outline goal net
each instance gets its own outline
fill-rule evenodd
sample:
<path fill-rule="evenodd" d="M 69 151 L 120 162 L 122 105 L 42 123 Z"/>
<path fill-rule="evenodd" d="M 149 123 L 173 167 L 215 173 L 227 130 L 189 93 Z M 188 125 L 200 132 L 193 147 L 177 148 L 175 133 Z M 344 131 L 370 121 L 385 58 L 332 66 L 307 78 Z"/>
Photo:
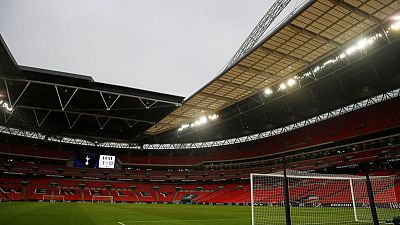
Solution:
<path fill-rule="evenodd" d="M 42 197 L 42 201 L 45 202 L 63 202 L 65 201 L 65 197 L 62 195 L 43 195 Z"/>
<path fill-rule="evenodd" d="M 287 172 L 290 209 L 292 224 L 353 224 L 359 222 L 372 222 L 372 215 L 370 209 L 370 205 L 366 183 L 366 178 L 362 176 L 323 174 L 312 173 L 289 170 Z M 282 173 L 276 173 L 274 174 L 251 174 L 251 195 L 252 225 L 271 224 L 285 224 L 284 191 L 284 177 Z M 394 177 L 390 176 L 372 176 L 370 177 L 379 220 L 384 221 L 391 218 L 399 213 L 399 207 L 394 188 Z"/>
<path fill-rule="evenodd" d="M 113 200 L 113 196 L 107 196 L 93 195 L 92 198 L 92 203 L 96 202 L 107 203 L 111 203 L 115 202 Z"/>

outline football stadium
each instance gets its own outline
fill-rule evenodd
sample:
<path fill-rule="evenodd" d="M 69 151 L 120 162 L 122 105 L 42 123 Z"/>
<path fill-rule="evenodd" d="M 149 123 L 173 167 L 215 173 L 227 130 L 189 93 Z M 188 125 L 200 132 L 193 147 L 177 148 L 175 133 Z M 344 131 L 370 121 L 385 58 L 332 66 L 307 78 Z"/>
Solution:
<path fill-rule="evenodd" d="M 139 224 L 248 225 L 400 224 L 400 2 L 396 0 L 306 0 L 274 26 L 270 26 L 291 1 L 276 0 L 220 73 L 188 97 L 96 81 L 90 76 L 21 65 L 17 63 L 4 35 L 0 38 L 0 224 L 9 225 L 135 225 Z"/>

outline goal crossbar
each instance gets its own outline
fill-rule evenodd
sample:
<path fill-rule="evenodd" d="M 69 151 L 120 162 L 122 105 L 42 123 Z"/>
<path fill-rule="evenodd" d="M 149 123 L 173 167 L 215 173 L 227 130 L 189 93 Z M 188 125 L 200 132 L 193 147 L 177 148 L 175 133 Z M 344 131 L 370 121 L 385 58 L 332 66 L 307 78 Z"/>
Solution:
<path fill-rule="evenodd" d="M 48 200 L 49 201 L 58 201 L 56 200 L 63 201 L 64 203 L 65 199 L 65 196 L 63 195 L 43 195 L 42 197 L 42 201 Z"/>
<path fill-rule="evenodd" d="M 285 177 L 290 178 L 295 178 L 314 179 L 334 180 L 364 180 L 367 178 L 364 176 L 350 176 L 346 177 L 330 176 L 317 176 L 295 175 L 289 174 Z M 250 176 L 272 177 L 279 177 L 283 178 L 285 176 L 282 174 L 266 174 L 254 173 L 250 173 Z M 375 179 L 390 178 L 394 176 L 371 176 L 370 179 Z"/>
<path fill-rule="evenodd" d="M 93 195 L 92 198 L 92 203 L 94 202 L 105 201 L 109 200 L 112 204 L 113 200 L 113 196 L 107 196 Z"/>

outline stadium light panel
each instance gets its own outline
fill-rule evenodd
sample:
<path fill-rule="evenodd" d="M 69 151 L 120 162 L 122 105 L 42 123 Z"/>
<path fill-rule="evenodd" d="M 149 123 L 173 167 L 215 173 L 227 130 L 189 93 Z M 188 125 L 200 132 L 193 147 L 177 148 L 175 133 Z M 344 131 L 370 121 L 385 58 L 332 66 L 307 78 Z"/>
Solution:
<path fill-rule="evenodd" d="M 264 93 L 268 96 L 272 94 L 273 94 L 273 90 L 270 88 L 266 88 L 264 91 Z"/>
<path fill-rule="evenodd" d="M 400 20 L 400 15 L 396 15 L 392 17 L 392 20 Z"/>
<path fill-rule="evenodd" d="M 8 112 L 9 112 L 13 111 L 13 107 L 7 102 L 3 100 L 0 100 L 0 107 L 1 107 L 7 111 Z"/>
<path fill-rule="evenodd" d="M 291 78 L 286 81 L 288 82 L 286 82 L 289 87 L 290 87 L 296 84 L 296 83 L 295 79 Z"/>
<path fill-rule="evenodd" d="M 398 22 L 397 22 L 391 25 L 390 28 L 393 30 L 399 30 L 400 28 L 400 21 Z"/>
<path fill-rule="evenodd" d="M 279 87 L 279 90 L 286 90 L 286 88 L 287 88 L 285 83 L 281 83 Z"/>
<path fill-rule="evenodd" d="M 364 49 L 370 42 L 372 45 L 373 40 L 371 38 L 369 42 L 368 40 L 364 38 L 365 39 L 360 40 L 357 44 L 357 48 L 360 49 Z"/>
<path fill-rule="evenodd" d="M 204 124 L 207 123 L 207 117 L 203 116 L 199 119 L 200 124 Z"/>
<path fill-rule="evenodd" d="M 216 114 L 211 114 L 213 115 L 209 115 L 208 118 L 208 119 L 213 121 L 217 119 L 219 116 Z"/>
<path fill-rule="evenodd" d="M 211 114 L 213 115 L 203 116 L 201 117 L 192 123 L 190 124 L 184 124 L 179 128 L 178 129 L 179 132 L 185 129 L 190 127 L 193 128 L 199 126 L 200 126 L 207 123 L 208 121 L 212 121 L 216 120 L 219 116 L 216 114 Z"/>

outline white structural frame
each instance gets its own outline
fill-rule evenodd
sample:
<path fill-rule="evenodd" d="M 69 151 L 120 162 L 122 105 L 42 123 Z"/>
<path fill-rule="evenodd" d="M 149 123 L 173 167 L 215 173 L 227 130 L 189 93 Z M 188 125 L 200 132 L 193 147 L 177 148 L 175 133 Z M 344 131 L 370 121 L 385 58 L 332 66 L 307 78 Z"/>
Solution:
<path fill-rule="evenodd" d="M 111 203 L 115 202 L 112 200 L 114 200 L 113 196 L 108 196 L 96 195 L 92 195 L 92 199 L 91 201 L 92 203 L 102 201 L 103 203 L 103 200 L 93 200 L 96 198 L 107 198 L 111 200 L 110 203 Z"/>
<path fill-rule="evenodd" d="M 62 197 L 62 202 L 65 202 L 65 196 L 63 195 L 43 195 L 42 198 L 43 203 L 47 198 L 44 197 L 49 197 L 48 200 L 50 201 L 54 201 L 54 197 Z"/>
<path fill-rule="evenodd" d="M 376 104 L 382 102 L 399 97 L 400 97 L 400 88 L 375 96 L 366 99 L 337 109 L 290 125 L 272 130 L 246 136 L 215 141 L 205 142 L 182 143 L 168 144 L 144 144 L 142 147 L 134 143 L 114 142 L 108 142 L 96 143 L 88 140 L 76 138 L 64 137 L 60 136 L 56 137 L 49 137 L 39 132 L 25 130 L 3 126 L 0 126 L 0 133 L 48 141 L 62 143 L 83 145 L 86 146 L 93 146 L 109 148 L 124 149 L 163 149 L 167 150 L 180 149 L 196 149 L 214 147 L 230 145 L 252 141 L 274 136 L 294 130 L 329 119 Z"/>
<path fill-rule="evenodd" d="M 295 175 L 289 174 L 288 173 L 287 178 L 294 178 L 315 179 L 337 180 L 348 180 L 349 182 L 350 189 L 352 200 L 352 205 L 355 221 L 357 222 L 361 221 L 358 218 L 358 217 L 356 209 L 356 205 L 353 186 L 353 180 L 366 180 L 366 176 L 354 176 L 348 175 L 340 177 L 341 176 L 315 176 Z M 253 177 L 257 176 L 262 177 L 278 177 L 282 178 L 285 176 L 282 174 L 277 173 L 275 174 L 266 174 L 254 173 L 250 173 L 250 179 L 251 199 L 252 225 L 254 225 L 254 196 Z M 384 178 L 388 178 L 391 176 L 373 176 L 369 178 L 371 179 Z M 319 175 L 321 174 L 317 174 L 315 175 Z"/>

